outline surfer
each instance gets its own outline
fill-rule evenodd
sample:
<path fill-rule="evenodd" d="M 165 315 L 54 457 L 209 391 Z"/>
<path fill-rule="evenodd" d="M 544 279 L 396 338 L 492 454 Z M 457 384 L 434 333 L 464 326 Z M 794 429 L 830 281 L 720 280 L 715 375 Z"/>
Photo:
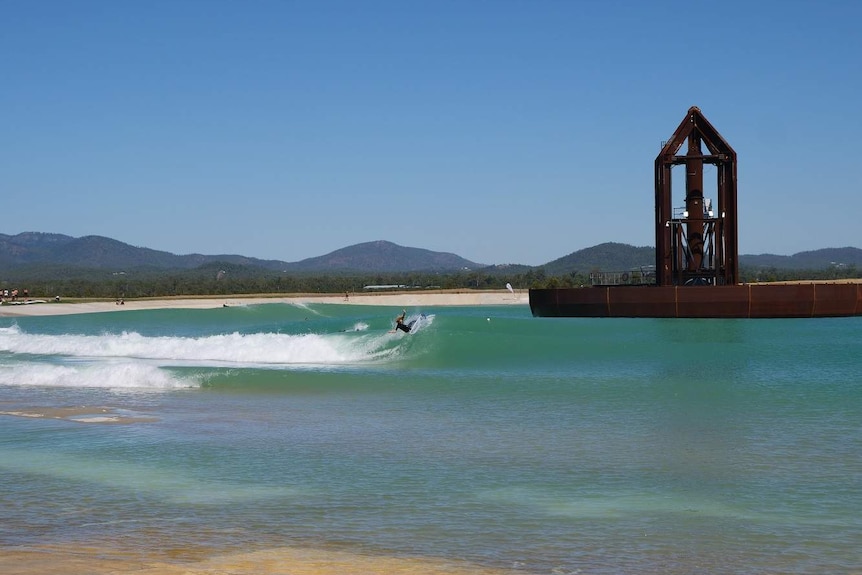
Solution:
<path fill-rule="evenodd" d="M 402 314 L 399 315 L 395 320 L 396 325 L 393 331 L 400 330 L 404 331 L 405 333 L 409 333 L 411 329 L 414 322 L 410 322 L 409 324 L 405 324 L 404 322 L 406 314 L 406 310 L 402 310 Z"/>
<path fill-rule="evenodd" d="M 402 312 L 395 320 L 395 330 L 401 330 L 407 333 L 409 333 L 411 326 L 406 325 L 404 322 L 406 314 L 406 310 L 402 310 Z"/>

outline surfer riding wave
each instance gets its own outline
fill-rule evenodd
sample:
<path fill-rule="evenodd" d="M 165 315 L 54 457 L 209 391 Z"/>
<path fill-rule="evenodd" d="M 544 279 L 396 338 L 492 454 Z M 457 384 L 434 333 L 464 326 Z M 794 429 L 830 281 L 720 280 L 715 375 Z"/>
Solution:
<path fill-rule="evenodd" d="M 404 331 L 406 333 L 410 333 L 414 326 L 417 320 L 415 319 L 411 320 L 409 323 L 405 323 L 406 310 L 402 310 L 402 312 L 395 320 L 395 327 L 392 331 L 393 333 L 398 330 Z M 424 317 L 424 315 L 420 315 L 420 317 Z"/>

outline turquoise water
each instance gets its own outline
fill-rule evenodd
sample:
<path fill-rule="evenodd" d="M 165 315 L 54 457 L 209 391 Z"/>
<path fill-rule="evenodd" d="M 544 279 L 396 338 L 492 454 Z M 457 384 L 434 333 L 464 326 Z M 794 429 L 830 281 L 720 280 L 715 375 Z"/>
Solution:
<path fill-rule="evenodd" d="M 207 310 L 127 311 L 71 316 L 0 318 L 0 550 L 40 545 L 107 545 L 147 551 L 167 545 L 226 549 L 305 545 L 389 556 L 438 557 L 528 573 L 860 573 L 862 561 L 862 318 L 775 320 L 532 319 L 527 306 L 408 308 L 408 318 L 424 314 L 414 334 L 388 333 L 398 309 L 366 306 L 268 304 Z"/>

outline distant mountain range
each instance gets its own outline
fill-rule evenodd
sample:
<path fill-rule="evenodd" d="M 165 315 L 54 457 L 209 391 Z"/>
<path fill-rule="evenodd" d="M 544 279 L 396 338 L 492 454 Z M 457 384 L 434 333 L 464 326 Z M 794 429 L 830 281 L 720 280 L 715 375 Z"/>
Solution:
<path fill-rule="evenodd" d="M 605 243 L 577 251 L 548 263 L 543 266 L 549 275 L 561 275 L 575 270 L 582 271 L 602 270 L 607 271 L 629 270 L 655 264 L 655 248 L 651 246 L 639 247 L 616 243 Z M 851 247 L 830 248 L 801 252 L 788 256 L 770 254 L 748 255 L 739 255 L 739 267 L 757 269 L 772 268 L 790 270 L 816 270 L 837 267 L 847 267 L 854 266 L 862 268 L 862 249 Z"/>
<path fill-rule="evenodd" d="M 655 261 L 654 248 L 615 243 L 605 243 L 576 251 L 540 266 L 511 264 L 490 266 L 470 261 L 454 254 L 404 246 L 381 240 L 349 246 L 324 255 L 293 262 L 266 260 L 231 254 L 207 255 L 198 254 L 180 255 L 134 246 L 109 238 L 98 236 L 72 237 L 60 234 L 28 232 L 11 236 L 0 233 L 0 276 L 17 270 L 76 268 L 117 272 L 137 269 L 160 270 L 187 270 L 218 263 L 260 268 L 282 272 L 308 274 L 357 273 L 436 272 L 481 271 L 488 273 L 522 273 L 532 268 L 542 267 L 548 275 L 560 275 L 575 272 L 626 270 L 652 265 Z M 819 269 L 844 266 L 862 267 L 862 249 L 850 247 L 801 252 L 790 256 L 766 254 L 740 256 L 740 267 L 790 269 Z"/>
<path fill-rule="evenodd" d="M 121 271 L 142 269 L 188 270 L 215 263 L 255 267 L 282 272 L 308 273 L 393 272 L 436 271 L 446 272 L 487 267 L 452 254 L 402 246 L 386 241 L 367 242 L 343 248 L 325 255 L 294 262 L 261 259 L 232 254 L 205 255 L 199 254 L 180 255 L 130 245 L 113 239 L 100 236 L 87 236 L 76 238 L 60 234 L 27 232 L 11 236 L 0 233 L 0 270 L 6 271 L 37 266 L 65 267 Z"/>

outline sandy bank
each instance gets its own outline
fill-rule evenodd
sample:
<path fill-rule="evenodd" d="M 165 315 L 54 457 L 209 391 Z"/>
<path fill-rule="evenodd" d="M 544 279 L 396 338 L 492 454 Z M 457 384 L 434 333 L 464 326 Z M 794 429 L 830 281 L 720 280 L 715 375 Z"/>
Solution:
<path fill-rule="evenodd" d="M 42 303 L 22 304 L 4 303 L 0 308 L 0 317 L 59 315 L 152 309 L 205 309 L 271 303 L 318 303 L 404 307 L 474 306 L 491 305 L 530 305 L 527 290 L 519 290 L 513 294 L 506 290 L 460 291 L 362 293 L 309 295 L 304 294 L 277 296 L 241 296 L 135 299 L 125 300 L 122 305 L 112 301 L 70 302 L 48 300 Z"/>

